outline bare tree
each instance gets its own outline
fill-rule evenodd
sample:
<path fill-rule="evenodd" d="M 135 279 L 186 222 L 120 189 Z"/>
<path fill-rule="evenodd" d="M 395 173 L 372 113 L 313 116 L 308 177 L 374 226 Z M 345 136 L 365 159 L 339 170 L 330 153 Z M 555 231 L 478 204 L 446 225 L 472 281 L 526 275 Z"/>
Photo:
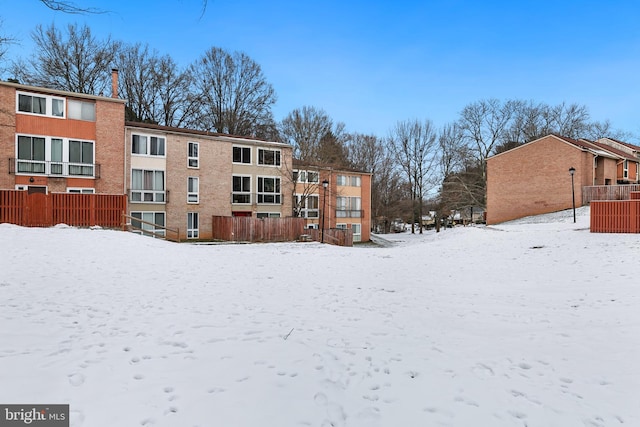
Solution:
<path fill-rule="evenodd" d="M 295 158 L 304 162 L 318 161 L 321 142 L 322 138 L 330 132 L 333 126 L 333 122 L 326 112 L 320 109 L 310 106 L 303 106 L 292 111 L 281 121 L 279 129 L 282 140 L 292 145 L 294 157 Z"/>
<path fill-rule="evenodd" d="M 266 130 L 275 127 L 271 108 L 276 100 L 274 89 L 267 81 L 259 65 L 244 53 L 229 53 L 220 48 L 213 47 L 191 66 L 190 70 L 193 77 L 192 91 L 199 104 L 199 115 L 196 121 L 197 127 L 208 131 L 238 135 L 262 137 Z"/>
<path fill-rule="evenodd" d="M 110 72 L 120 43 L 112 41 L 110 37 L 105 40 L 98 40 L 92 35 L 89 26 L 79 27 L 75 24 L 69 25 L 65 36 L 53 24 L 47 28 L 38 25 L 32 34 L 37 50 L 36 54 L 26 63 L 16 63 L 12 68 L 15 77 L 23 83 L 80 93 L 93 94 L 101 94 L 110 86 Z"/>
<path fill-rule="evenodd" d="M 90 8 L 78 6 L 73 2 L 58 0 L 40 0 L 45 6 L 52 10 L 72 14 L 99 14 L 106 12 L 98 8 L 88 7 Z"/>
<path fill-rule="evenodd" d="M 416 214 L 421 224 L 423 213 L 423 202 L 426 192 L 435 186 L 435 169 L 437 158 L 436 132 L 431 121 L 427 120 L 423 123 L 415 120 L 399 122 L 391 132 L 388 140 L 390 149 L 393 154 L 398 165 L 404 173 L 410 188 L 414 219 L 412 223 L 412 233 L 415 233 L 414 223 Z M 422 233 L 422 225 L 419 232 Z"/>
<path fill-rule="evenodd" d="M 169 126 L 179 127 L 194 119 L 197 108 L 197 103 L 189 91 L 192 79 L 189 70 L 179 70 L 172 58 L 167 55 L 161 57 L 154 51 L 150 51 L 147 45 L 136 44 L 123 47 L 118 54 L 117 65 L 120 71 L 119 83 L 121 92 L 128 102 L 127 109 L 127 120 L 149 122 Z"/>

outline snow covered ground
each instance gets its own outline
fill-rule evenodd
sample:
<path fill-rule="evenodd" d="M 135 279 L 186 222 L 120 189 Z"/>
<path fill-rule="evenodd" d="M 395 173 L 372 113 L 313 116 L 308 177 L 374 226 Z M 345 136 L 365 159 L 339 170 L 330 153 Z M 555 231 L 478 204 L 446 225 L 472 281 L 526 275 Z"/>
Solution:
<path fill-rule="evenodd" d="M 637 235 L 591 234 L 588 229 L 588 210 L 580 209 L 576 225 L 570 211 L 489 227 L 462 227 L 419 235 L 403 234 L 380 236 L 393 242 L 385 247 L 337 247 L 312 243 L 236 245 L 176 244 L 116 231 L 67 228 L 32 229 L 0 224 L 0 403 L 70 403 L 72 427 L 344 426 L 640 426 L 640 240 Z"/>

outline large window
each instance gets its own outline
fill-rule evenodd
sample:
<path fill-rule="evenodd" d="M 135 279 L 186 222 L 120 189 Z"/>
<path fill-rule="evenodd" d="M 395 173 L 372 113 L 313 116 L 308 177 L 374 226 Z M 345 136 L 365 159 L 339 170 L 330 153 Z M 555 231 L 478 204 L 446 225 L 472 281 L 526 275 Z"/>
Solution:
<path fill-rule="evenodd" d="M 93 176 L 94 160 L 94 147 L 93 142 L 84 141 L 70 140 L 69 143 L 69 175 L 89 176 Z"/>
<path fill-rule="evenodd" d="M 232 203 L 239 204 L 247 204 L 251 203 L 251 176 L 232 176 Z"/>
<path fill-rule="evenodd" d="M 192 239 L 197 239 L 199 236 L 199 216 L 197 212 L 187 212 L 187 238 Z"/>
<path fill-rule="evenodd" d="M 195 142 L 188 142 L 188 162 L 187 166 L 190 168 L 199 168 L 199 143 Z"/>
<path fill-rule="evenodd" d="M 51 137 L 19 135 L 17 136 L 16 163 L 16 173 L 41 174 L 55 176 L 72 176 L 93 177 L 95 170 L 94 141 L 82 141 Z"/>
<path fill-rule="evenodd" d="M 18 93 L 17 98 L 17 112 L 41 115 L 60 118 L 64 118 L 64 99 L 51 96 L 30 94 L 22 93 Z"/>
<path fill-rule="evenodd" d="M 299 216 L 303 218 L 319 218 L 319 195 L 296 195 L 296 205 L 299 211 Z"/>
<path fill-rule="evenodd" d="M 360 187 L 361 185 L 361 178 L 362 177 L 358 176 L 337 175 L 337 179 L 336 179 L 338 187 L 339 186 L 347 186 Z"/>
<path fill-rule="evenodd" d="M 362 240 L 361 229 L 361 224 L 355 223 L 351 225 L 351 227 L 353 234 L 353 242 L 359 242 Z"/>
<path fill-rule="evenodd" d="M 314 171 L 306 171 L 294 171 L 293 175 L 294 177 L 294 182 L 303 183 L 319 183 L 319 173 Z"/>
<path fill-rule="evenodd" d="M 20 173 L 45 173 L 45 138 L 41 137 L 22 136 L 18 136 L 17 159 L 18 157 L 17 170 Z"/>
<path fill-rule="evenodd" d="M 132 137 L 132 154 L 165 157 L 165 138 L 152 136 L 133 134 Z"/>
<path fill-rule="evenodd" d="M 256 217 L 260 219 L 271 218 L 277 218 L 281 217 L 280 213 L 278 212 L 258 212 L 256 215 Z"/>
<path fill-rule="evenodd" d="M 131 224 L 134 232 L 142 232 L 139 230 L 142 230 L 153 233 L 158 236 L 165 236 L 165 230 L 165 212 L 131 212 L 131 218 L 132 216 Z M 145 223 L 140 222 L 145 220 Z"/>
<path fill-rule="evenodd" d="M 269 204 L 281 204 L 280 183 L 280 178 L 274 177 L 258 177 L 258 192 L 257 190 L 258 203 Z"/>
<path fill-rule="evenodd" d="M 361 204 L 361 197 L 336 197 L 336 217 L 341 218 L 358 218 L 362 217 Z"/>
<path fill-rule="evenodd" d="M 68 118 L 72 119 L 88 121 L 96 121 L 95 103 L 91 102 L 75 100 L 68 100 Z"/>
<path fill-rule="evenodd" d="M 152 202 L 161 203 L 165 202 L 165 196 L 164 171 L 152 170 L 144 170 L 134 169 L 132 171 L 131 192 L 131 202 Z"/>
<path fill-rule="evenodd" d="M 187 203 L 199 203 L 199 177 L 188 177 L 187 187 Z"/>
<path fill-rule="evenodd" d="M 245 147 L 233 146 L 233 163 L 251 164 L 251 148 Z"/>
<path fill-rule="evenodd" d="M 276 166 L 280 166 L 281 162 L 281 154 L 279 150 L 258 149 L 258 164 L 261 165 Z"/>

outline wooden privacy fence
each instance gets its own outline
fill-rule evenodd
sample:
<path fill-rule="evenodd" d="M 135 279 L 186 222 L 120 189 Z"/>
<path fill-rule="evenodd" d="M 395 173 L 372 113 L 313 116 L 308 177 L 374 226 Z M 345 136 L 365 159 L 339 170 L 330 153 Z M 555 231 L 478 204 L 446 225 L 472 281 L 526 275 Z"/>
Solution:
<path fill-rule="evenodd" d="M 640 184 L 630 184 L 628 185 L 612 185 L 590 186 L 586 186 L 582 188 L 583 199 L 583 205 L 589 204 L 591 201 L 600 200 L 626 200 L 630 199 L 630 193 L 640 191 Z"/>
<path fill-rule="evenodd" d="M 629 195 L 631 200 L 592 201 L 590 205 L 590 231 L 604 233 L 640 233 L 640 192 L 631 191 Z"/>
<path fill-rule="evenodd" d="M 324 242 L 327 243 L 340 246 L 353 246 L 353 231 L 350 229 L 342 229 L 332 228 L 324 231 Z M 321 230 L 309 229 L 310 230 L 305 230 L 305 234 L 308 234 L 312 240 L 320 242 L 322 241 L 322 235 Z"/>
<path fill-rule="evenodd" d="M 99 226 L 107 228 L 119 228 L 122 224 L 122 214 L 126 211 L 127 195 L 56 193 L 45 194 L 37 193 L 29 194 L 25 191 L 9 190 L 0 190 L 0 223 L 10 223 L 22 226 L 39 227 L 46 227 L 58 224 L 66 224 L 72 226 Z"/>
<path fill-rule="evenodd" d="M 305 233 L 304 229 L 306 222 L 304 218 L 265 218 L 213 216 L 212 221 L 212 235 L 213 239 L 228 241 L 259 242 L 268 242 L 291 241 L 297 240 L 301 235 Z"/>

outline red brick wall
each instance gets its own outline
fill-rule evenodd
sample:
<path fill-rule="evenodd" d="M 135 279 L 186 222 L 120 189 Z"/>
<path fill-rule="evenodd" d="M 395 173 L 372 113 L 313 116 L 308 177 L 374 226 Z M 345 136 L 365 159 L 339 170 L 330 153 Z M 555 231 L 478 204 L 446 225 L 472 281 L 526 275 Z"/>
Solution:
<path fill-rule="evenodd" d="M 95 188 L 97 193 L 120 194 L 124 194 L 125 190 L 124 181 L 125 166 L 124 164 L 125 156 L 124 113 L 125 104 L 120 102 L 100 101 L 96 101 L 95 146 L 95 162 L 100 165 L 100 179 L 95 180 Z"/>
<path fill-rule="evenodd" d="M 574 181 L 576 206 L 582 206 L 582 186 L 593 184 L 593 155 L 554 136 L 548 136 L 488 159 L 487 164 L 487 224 L 493 224 L 528 216 L 558 211 L 572 207 L 572 189 L 569 168 L 575 167 Z"/>
<path fill-rule="evenodd" d="M 9 158 L 15 158 L 15 115 L 16 108 L 15 104 L 16 94 L 15 88 L 0 85 L 0 189 L 15 189 L 15 176 L 9 174 Z"/>

